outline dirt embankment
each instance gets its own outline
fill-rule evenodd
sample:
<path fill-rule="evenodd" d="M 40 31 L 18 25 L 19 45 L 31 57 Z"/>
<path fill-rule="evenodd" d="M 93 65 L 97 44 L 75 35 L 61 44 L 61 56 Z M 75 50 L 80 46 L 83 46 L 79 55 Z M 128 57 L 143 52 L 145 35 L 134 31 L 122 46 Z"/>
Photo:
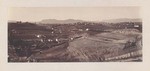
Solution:
<path fill-rule="evenodd" d="M 71 40 L 66 44 L 64 44 L 45 50 L 34 55 L 33 55 L 31 59 L 36 59 L 37 61 L 44 62 L 75 62 L 100 62 L 105 60 L 105 56 L 108 55 L 118 55 L 120 50 L 121 51 L 124 47 L 124 45 L 130 38 L 130 40 L 134 39 L 135 35 L 130 35 L 130 36 L 122 34 L 114 33 L 103 33 L 92 36 L 87 34 L 85 34 L 75 35 L 77 36 L 72 38 L 76 38 Z M 76 37 L 80 36 L 81 37 L 77 38 Z"/>

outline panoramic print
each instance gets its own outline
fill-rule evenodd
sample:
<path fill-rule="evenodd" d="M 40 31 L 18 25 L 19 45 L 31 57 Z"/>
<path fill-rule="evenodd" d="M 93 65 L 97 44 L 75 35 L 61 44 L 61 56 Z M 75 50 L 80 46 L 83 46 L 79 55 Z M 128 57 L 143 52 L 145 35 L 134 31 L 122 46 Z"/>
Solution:
<path fill-rule="evenodd" d="M 142 20 L 140 14 L 140 8 L 138 7 L 11 7 L 13 8 L 9 8 L 9 12 L 8 29 L 8 61 L 9 63 L 16 62 L 142 62 Z"/>

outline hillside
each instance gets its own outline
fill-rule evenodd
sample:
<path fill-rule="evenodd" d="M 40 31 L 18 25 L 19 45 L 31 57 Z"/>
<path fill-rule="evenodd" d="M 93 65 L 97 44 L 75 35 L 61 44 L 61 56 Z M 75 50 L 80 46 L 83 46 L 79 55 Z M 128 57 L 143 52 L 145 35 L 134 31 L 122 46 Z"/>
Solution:
<path fill-rule="evenodd" d="M 128 58 L 129 60 L 127 61 L 133 61 L 130 58 L 136 61 L 142 61 L 142 55 L 141 51 L 142 47 L 142 22 L 131 22 L 127 21 L 125 22 L 119 22 L 114 24 L 110 23 L 106 23 L 99 22 L 101 23 L 91 22 L 81 22 L 68 24 L 65 22 L 56 24 L 56 22 L 44 24 L 40 24 L 27 22 L 9 22 L 8 25 L 8 56 L 9 54 L 8 61 L 11 62 L 62 62 L 97 62 L 118 61 L 118 59 L 122 61 L 122 59 L 126 61 Z M 69 19 L 69 22 L 77 22 L 75 21 L 70 21 Z M 134 58 L 138 56 L 138 59 Z"/>

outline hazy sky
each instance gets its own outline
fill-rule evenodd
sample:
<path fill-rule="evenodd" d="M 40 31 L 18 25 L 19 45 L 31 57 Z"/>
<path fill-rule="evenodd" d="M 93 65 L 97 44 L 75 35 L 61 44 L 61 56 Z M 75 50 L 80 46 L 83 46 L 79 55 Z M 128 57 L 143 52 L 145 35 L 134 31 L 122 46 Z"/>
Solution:
<path fill-rule="evenodd" d="M 139 7 L 16 7 L 18 8 L 14 7 L 12 8 L 10 8 L 8 14 L 9 12 L 9 20 L 27 21 L 31 21 L 33 22 L 40 21 L 44 19 L 56 19 L 60 20 L 71 19 L 77 19 L 91 21 L 99 21 L 107 19 L 111 19 L 124 18 L 140 18 L 139 12 L 140 13 Z"/>

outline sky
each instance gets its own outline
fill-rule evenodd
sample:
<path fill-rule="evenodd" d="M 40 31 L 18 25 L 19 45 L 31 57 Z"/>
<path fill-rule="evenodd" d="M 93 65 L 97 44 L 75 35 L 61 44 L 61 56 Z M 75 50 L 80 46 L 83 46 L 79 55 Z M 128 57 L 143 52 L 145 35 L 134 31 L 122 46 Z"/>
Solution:
<path fill-rule="evenodd" d="M 8 10 L 9 15 L 8 13 L 8 19 L 10 20 L 21 21 L 36 22 L 40 21 L 44 19 L 55 19 L 59 20 L 74 19 L 89 21 L 100 21 L 110 19 L 127 18 L 133 18 L 131 19 L 137 18 L 141 18 L 140 15 L 140 8 L 138 7 L 13 7 Z"/>

